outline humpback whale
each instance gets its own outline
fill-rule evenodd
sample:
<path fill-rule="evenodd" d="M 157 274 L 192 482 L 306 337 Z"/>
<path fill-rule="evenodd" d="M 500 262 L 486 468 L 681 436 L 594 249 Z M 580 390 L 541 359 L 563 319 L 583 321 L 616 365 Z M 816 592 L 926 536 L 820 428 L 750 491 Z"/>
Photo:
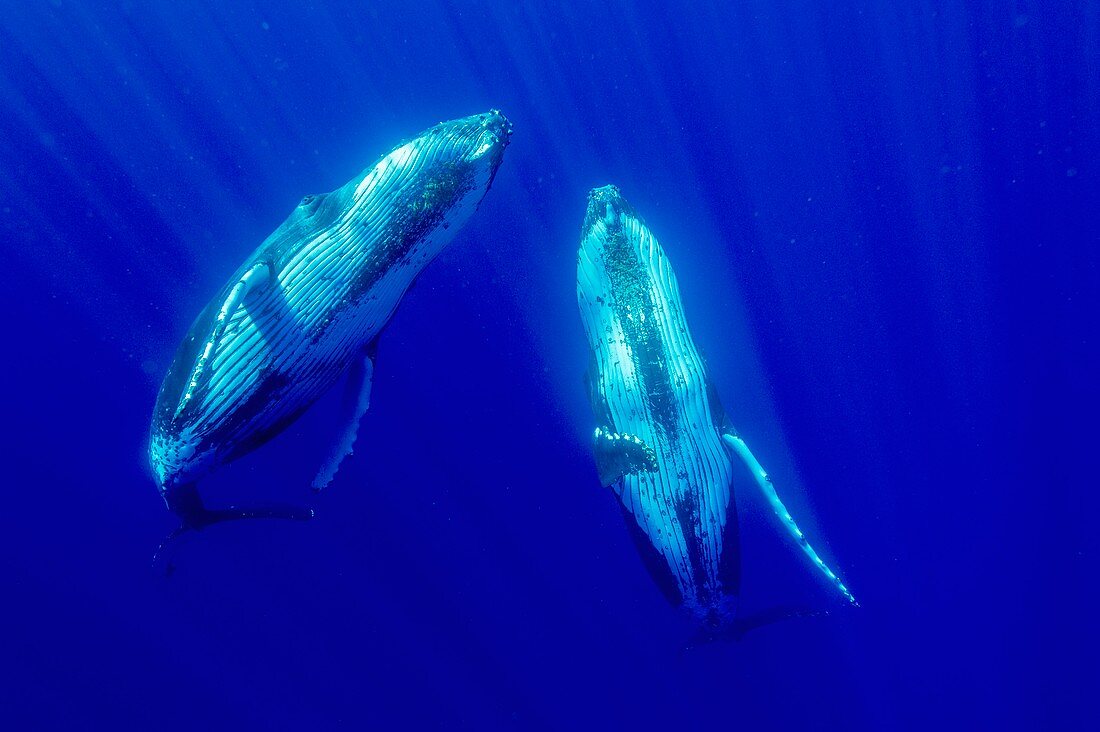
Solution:
<path fill-rule="evenodd" d="M 308 518 L 308 512 L 269 508 L 211 510 L 203 506 L 195 482 L 217 467 L 250 452 L 285 429 L 344 374 L 349 374 L 344 406 L 345 431 L 313 483 L 317 490 L 329 482 L 354 443 L 359 418 L 368 409 L 375 341 L 414 279 L 451 239 L 471 215 L 491 185 L 511 135 L 510 122 L 495 110 L 440 124 L 399 145 L 345 185 L 329 193 L 306 196 L 287 218 L 246 260 L 198 316 L 174 358 L 157 396 L 150 432 L 149 459 L 161 496 L 187 529 L 226 519 L 277 516 Z"/>
<path fill-rule="evenodd" d="M 594 448 L 600 483 L 613 489 L 648 567 L 672 603 L 683 607 L 707 629 L 719 631 L 735 627 L 740 574 L 737 518 L 732 493 L 734 456 L 744 461 L 779 522 L 819 571 L 849 602 L 856 603 L 846 586 L 819 557 L 780 500 L 766 472 L 727 419 L 688 328 L 675 275 L 662 247 L 637 213 L 613 185 L 590 191 L 578 255 L 578 304 L 592 356 L 586 380 L 595 418 Z"/>

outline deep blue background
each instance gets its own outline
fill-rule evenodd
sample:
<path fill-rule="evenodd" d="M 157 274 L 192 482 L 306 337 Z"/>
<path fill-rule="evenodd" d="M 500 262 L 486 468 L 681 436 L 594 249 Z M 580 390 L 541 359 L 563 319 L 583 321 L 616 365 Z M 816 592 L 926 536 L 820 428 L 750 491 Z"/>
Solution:
<path fill-rule="evenodd" d="M 7 729 L 513 728 L 518 729 L 1095 729 L 1097 540 L 1090 515 L 1096 504 L 1100 161 L 1100 4 L 1093 2 L 682 2 L 645 9 L 601 2 L 404 3 L 65 2 L 8 4 L 0 20 L 0 235 L 2 242 L 4 474 L 0 529 L 0 723 Z M 501 107 L 516 127 L 502 170 L 477 215 L 409 293 L 380 343 L 372 405 L 355 454 L 326 493 L 312 498 L 307 485 L 338 429 L 331 395 L 277 440 L 203 484 L 210 504 L 266 496 L 316 505 L 312 524 L 258 522 L 216 527 L 181 544 L 171 578 L 149 569 L 152 550 L 173 525 L 145 472 L 145 437 L 157 385 L 192 317 L 304 194 L 334 189 L 400 140 L 437 121 Z M 599 488 L 587 440 L 594 425 L 580 380 L 588 356 L 574 301 L 574 257 L 587 188 L 615 181 L 647 219 L 677 267 L 689 317 L 729 413 L 773 474 L 797 516 L 864 605 L 848 611 L 779 538 L 741 475 L 746 611 L 794 602 L 834 611 L 684 652 L 692 629 L 664 601 L 639 561 L 611 494 Z"/>

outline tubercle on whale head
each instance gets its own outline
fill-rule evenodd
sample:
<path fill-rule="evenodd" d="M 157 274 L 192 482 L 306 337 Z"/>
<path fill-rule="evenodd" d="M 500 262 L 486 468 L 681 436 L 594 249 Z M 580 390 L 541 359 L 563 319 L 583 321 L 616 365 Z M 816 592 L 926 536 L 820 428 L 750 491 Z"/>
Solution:
<path fill-rule="evenodd" d="M 475 160 L 481 156 L 488 156 L 490 163 L 490 176 L 485 188 L 490 188 L 503 158 L 504 151 L 509 144 L 513 129 L 510 121 L 499 110 L 493 109 L 482 115 L 478 115 L 482 129 L 482 142 L 475 151 L 474 156 Z"/>
<path fill-rule="evenodd" d="M 509 144 L 513 129 L 511 122 L 507 119 L 499 109 L 491 109 L 487 113 L 477 116 L 480 118 L 482 126 L 496 136 L 500 143 L 505 146 Z"/>
<path fill-rule="evenodd" d="M 149 440 L 148 456 L 150 472 L 159 492 L 163 498 L 168 491 L 179 484 L 193 479 L 193 475 L 200 474 L 212 463 L 212 455 L 209 451 L 199 449 L 199 442 L 189 430 L 177 430 L 174 425 L 159 424 L 155 422 Z"/>

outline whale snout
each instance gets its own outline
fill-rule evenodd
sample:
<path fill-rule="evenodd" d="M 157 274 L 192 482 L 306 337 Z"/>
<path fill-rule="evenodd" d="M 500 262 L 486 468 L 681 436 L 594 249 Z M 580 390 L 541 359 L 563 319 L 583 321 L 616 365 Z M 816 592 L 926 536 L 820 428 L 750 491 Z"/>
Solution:
<path fill-rule="evenodd" d="M 612 184 L 602 186 L 591 189 L 588 195 L 589 206 L 596 202 L 609 202 L 623 199 L 620 189 L 616 186 Z"/>
<path fill-rule="evenodd" d="M 199 449 L 198 441 L 186 430 L 181 433 L 170 426 L 154 424 L 148 448 L 149 464 L 159 491 L 163 494 L 173 486 L 191 479 L 193 474 L 206 468 L 210 461 L 210 455 Z"/>
<path fill-rule="evenodd" d="M 511 122 L 502 114 L 500 110 L 493 109 L 488 112 L 478 116 L 482 127 L 494 136 L 499 144 L 506 146 L 509 142 L 513 130 Z"/>
<path fill-rule="evenodd" d="M 583 227 L 582 234 L 587 235 L 598 223 L 602 223 L 605 230 L 610 231 L 618 228 L 621 223 L 621 216 L 626 215 L 636 218 L 636 214 L 633 208 L 623 196 L 620 190 L 617 186 L 609 184 L 591 189 L 588 195 L 587 206 Z"/>
<path fill-rule="evenodd" d="M 512 132 L 512 124 L 498 109 L 486 112 L 439 125 L 430 132 L 439 155 L 450 156 L 451 160 L 465 162 L 494 173 L 502 161 L 505 149 L 509 143 Z"/>
<path fill-rule="evenodd" d="M 504 152 L 509 143 L 512 132 L 512 126 L 509 120 L 498 110 L 490 110 L 489 112 L 475 116 L 473 120 L 475 129 L 474 146 L 471 158 L 471 162 L 487 161 L 494 173 L 502 161 Z"/>
<path fill-rule="evenodd" d="M 626 202 L 617 186 L 609 184 L 591 189 L 588 195 L 587 204 L 587 212 L 589 216 L 597 215 L 602 216 L 606 215 L 608 208 L 615 212 L 621 211 Z"/>

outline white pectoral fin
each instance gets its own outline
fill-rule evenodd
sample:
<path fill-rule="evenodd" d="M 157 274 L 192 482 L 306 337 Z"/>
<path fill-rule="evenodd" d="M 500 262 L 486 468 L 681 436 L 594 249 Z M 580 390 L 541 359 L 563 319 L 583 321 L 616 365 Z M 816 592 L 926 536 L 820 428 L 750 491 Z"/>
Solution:
<path fill-rule="evenodd" d="M 269 262 L 261 261 L 249 268 L 231 288 L 216 314 L 208 336 L 193 368 L 187 387 L 177 407 L 175 417 L 179 415 L 193 396 L 208 363 L 213 356 L 218 344 L 221 340 L 234 313 L 244 304 L 248 295 L 267 285 L 272 280 L 272 266 Z"/>
<path fill-rule="evenodd" d="M 750 450 L 742 438 L 732 434 L 724 434 L 722 438 L 728 448 L 740 458 L 752 474 L 757 485 L 772 508 L 774 513 L 786 530 L 799 545 L 802 550 L 820 570 L 852 604 L 859 605 L 854 597 L 837 575 L 826 565 L 809 543 L 776 493 L 770 477 Z"/>
<path fill-rule="evenodd" d="M 370 396 L 373 372 L 373 364 L 370 355 L 364 355 L 360 361 L 353 365 L 349 373 L 342 404 L 341 411 L 344 427 L 341 435 L 313 481 L 312 486 L 315 491 L 319 491 L 331 482 L 344 458 L 352 454 L 361 418 L 369 408 Z"/>

